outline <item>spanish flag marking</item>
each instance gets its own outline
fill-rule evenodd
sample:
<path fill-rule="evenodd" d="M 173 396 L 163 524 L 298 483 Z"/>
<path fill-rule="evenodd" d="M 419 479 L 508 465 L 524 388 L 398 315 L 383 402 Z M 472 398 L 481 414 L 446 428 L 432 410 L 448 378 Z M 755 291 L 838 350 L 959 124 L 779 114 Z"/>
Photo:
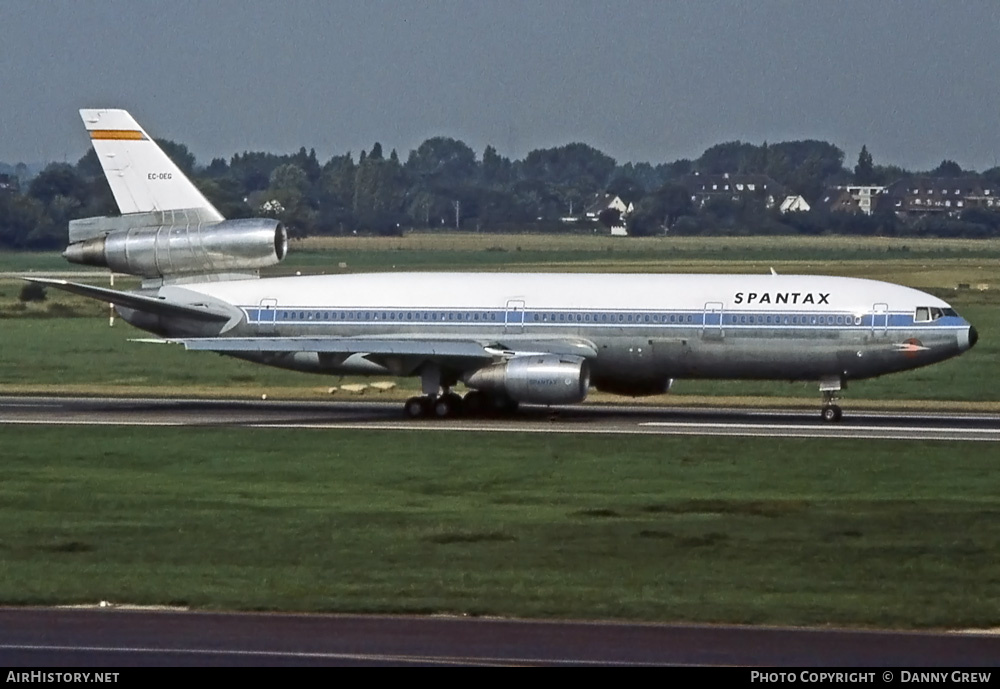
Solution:
<path fill-rule="evenodd" d="M 91 140 L 146 140 L 146 136 L 141 131 L 133 130 L 92 130 L 90 134 Z"/>

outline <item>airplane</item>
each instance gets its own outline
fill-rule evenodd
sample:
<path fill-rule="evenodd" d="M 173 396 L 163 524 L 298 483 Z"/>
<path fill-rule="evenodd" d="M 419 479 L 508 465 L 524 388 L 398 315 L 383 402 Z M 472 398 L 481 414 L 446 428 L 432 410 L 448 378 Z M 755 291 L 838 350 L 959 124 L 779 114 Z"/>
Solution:
<path fill-rule="evenodd" d="M 124 109 L 87 109 L 79 111 L 122 215 L 71 220 L 65 259 L 143 278 L 139 291 L 123 291 L 61 280 L 30 277 L 24 279 L 110 303 L 124 320 L 164 341 L 276 367 L 313 373 L 420 377 L 422 394 L 406 400 L 403 411 L 409 418 L 513 413 L 520 404 L 562 405 L 583 402 L 591 388 L 631 397 L 666 393 L 677 379 L 764 379 L 817 382 L 822 396 L 821 416 L 824 421 L 840 421 L 843 412 L 836 402 L 847 382 L 925 366 L 961 354 L 977 344 L 978 331 L 943 300 L 912 288 L 874 280 L 826 276 L 763 274 L 759 275 L 476 273 L 394 273 L 259 277 L 259 269 L 280 263 L 288 251 L 288 235 L 282 223 L 272 218 L 225 219 Z M 455 391 L 459 382 L 469 391 L 462 397 Z"/>

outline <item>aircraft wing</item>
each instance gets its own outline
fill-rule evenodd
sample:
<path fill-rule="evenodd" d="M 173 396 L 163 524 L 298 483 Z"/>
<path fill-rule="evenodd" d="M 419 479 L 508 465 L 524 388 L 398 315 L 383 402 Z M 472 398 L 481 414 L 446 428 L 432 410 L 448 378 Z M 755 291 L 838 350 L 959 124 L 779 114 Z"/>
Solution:
<path fill-rule="evenodd" d="M 187 350 L 211 351 L 227 353 L 272 353 L 305 352 L 348 354 L 363 354 L 375 358 L 387 356 L 475 360 L 488 361 L 498 357 L 540 353 L 579 356 L 585 358 L 596 357 L 597 351 L 594 344 L 584 339 L 564 338 L 537 338 L 523 339 L 515 337 L 508 340 L 424 336 L 364 337 L 236 337 L 172 338 L 165 341 L 183 344 Z M 164 340 L 141 340 L 159 342 Z"/>
<path fill-rule="evenodd" d="M 48 286 L 120 306 L 150 313 L 172 316 L 180 316 L 203 321 L 229 321 L 234 315 L 206 305 L 192 304 L 184 304 L 168 301 L 162 298 L 147 296 L 56 279 L 29 277 L 23 277 L 26 281 Z"/>

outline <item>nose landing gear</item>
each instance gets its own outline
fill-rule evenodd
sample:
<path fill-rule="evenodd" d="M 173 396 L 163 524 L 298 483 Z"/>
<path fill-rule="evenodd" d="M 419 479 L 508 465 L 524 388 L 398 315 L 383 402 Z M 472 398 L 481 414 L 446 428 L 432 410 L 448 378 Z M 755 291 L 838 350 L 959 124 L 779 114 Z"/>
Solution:
<path fill-rule="evenodd" d="M 842 418 L 842 408 L 835 403 L 839 398 L 839 393 L 846 385 L 841 377 L 834 378 L 825 378 L 820 381 L 820 390 L 823 396 L 823 405 L 821 411 L 821 418 L 827 422 L 839 422 Z"/>

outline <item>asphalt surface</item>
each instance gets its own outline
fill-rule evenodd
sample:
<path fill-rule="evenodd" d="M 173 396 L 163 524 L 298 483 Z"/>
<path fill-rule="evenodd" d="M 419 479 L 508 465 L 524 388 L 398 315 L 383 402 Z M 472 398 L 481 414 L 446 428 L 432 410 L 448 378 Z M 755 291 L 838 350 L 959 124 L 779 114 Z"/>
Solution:
<path fill-rule="evenodd" d="M 731 626 L 636 624 L 425 617 L 123 611 L 111 609 L 1 609 L 0 614 L 0 667 L 121 667 L 118 683 L 128 681 L 129 666 L 191 666 L 416 665 L 420 666 L 593 665 L 818 666 L 878 667 L 991 666 L 1000 658 L 1000 636 L 975 632 L 906 632 Z M 881 671 L 873 681 L 883 682 Z"/>
<path fill-rule="evenodd" d="M 818 409 L 767 411 L 723 408 L 685 408 L 597 405 L 557 407 L 525 407 L 513 417 L 494 419 L 405 420 L 399 402 L 303 402 L 137 398 L 0 397 L 0 424 L 243 427 L 323 429 L 428 430 L 514 432 L 795 437 L 975 441 L 1000 442 L 1000 414 L 940 414 L 845 411 L 843 421 L 833 424 L 819 420 Z"/>

